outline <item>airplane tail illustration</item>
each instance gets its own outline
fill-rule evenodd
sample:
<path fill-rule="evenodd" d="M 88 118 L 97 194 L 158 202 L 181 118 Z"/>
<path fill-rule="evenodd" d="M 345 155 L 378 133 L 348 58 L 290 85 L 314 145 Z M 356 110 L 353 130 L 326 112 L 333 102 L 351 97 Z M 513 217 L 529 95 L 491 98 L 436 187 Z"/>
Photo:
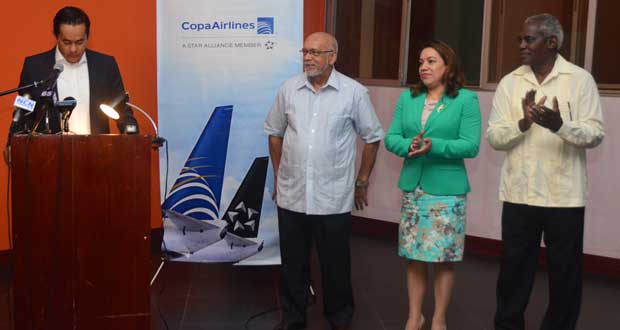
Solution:
<path fill-rule="evenodd" d="M 220 240 L 226 235 L 225 222 L 219 220 L 219 212 L 227 150 L 233 107 L 229 105 L 215 108 L 213 112 L 166 199 L 162 205 L 162 210 L 164 218 L 164 239 L 163 246 L 164 250 L 179 254 L 188 255 Z"/>
<path fill-rule="evenodd" d="M 255 158 L 243 181 L 238 189 L 222 219 L 227 222 L 226 228 L 228 232 L 244 238 L 256 238 L 258 234 L 263 197 L 268 164 L 268 157 L 259 157 Z"/>
<path fill-rule="evenodd" d="M 181 261 L 224 262 L 237 262 L 252 256 L 263 250 L 264 242 L 258 239 L 258 234 L 260 223 L 263 198 L 268 165 L 268 157 L 259 157 L 254 159 L 253 163 L 242 181 L 222 219 L 225 223 L 226 234 L 221 241 L 195 252 L 189 259 Z"/>

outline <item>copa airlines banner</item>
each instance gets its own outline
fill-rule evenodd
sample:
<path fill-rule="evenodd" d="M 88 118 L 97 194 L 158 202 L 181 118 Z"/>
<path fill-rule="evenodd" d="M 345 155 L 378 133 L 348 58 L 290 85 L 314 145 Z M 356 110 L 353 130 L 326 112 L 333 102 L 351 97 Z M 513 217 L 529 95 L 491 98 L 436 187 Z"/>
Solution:
<path fill-rule="evenodd" d="M 262 131 L 263 123 L 281 83 L 301 70 L 301 57 L 298 52 L 303 42 L 303 0 L 187 0 L 181 1 L 157 0 L 158 98 L 160 134 L 169 141 L 169 176 L 167 185 L 165 154 L 161 153 L 161 170 L 162 210 L 164 218 L 164 242 L 162 248 L 174 261 L 197 262 L 231 262 L 247 265 L 280 263 L 275 203 L 270 199 L 273 188 L 273 175 L 269 165 L 267 136 Z"/>

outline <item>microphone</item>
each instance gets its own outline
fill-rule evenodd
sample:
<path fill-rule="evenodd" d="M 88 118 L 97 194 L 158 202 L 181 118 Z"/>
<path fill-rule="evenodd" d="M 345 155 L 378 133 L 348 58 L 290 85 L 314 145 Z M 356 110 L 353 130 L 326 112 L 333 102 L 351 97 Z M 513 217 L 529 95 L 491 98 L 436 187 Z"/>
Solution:
<path fill-rule="evenodd" d="M 31 99 L 31 96 L 28 94 L 24 94 L 23 96 L 19 95 L 16 98 L 14 104 L 14 111 L 13 122 L 18 122 L 21 120 L 21 116 L 26 112 L 30 112 L 34 111 L 37 102 Z"/>
<path fill-rule="evenodd" d="M 8 90 L 4 91 L 0 91 L 0 96 L 2 96 L 16 92 L 25 90 L 33 88 L 31 87 L 37 88 L 41 85 L 44 85 L 41 87 L 45 87 L 44 92 L 52 86 L 53 86 L 61 72 L 65 69 L 62 63 L 56 63 L 53 68 L 52 72 L 50 73 L 46 79 L 35 81 L 31 84 L 22 86 Z"/>
<path fill-rule="evenodd" d="M 59 112 L 64 113 L 66 112 L 71 113 L 71 111 L 75 108 L 77 104 L 77 100 L 73 97 L 72 96 L 68 96 L 61 101 L 58 101 L 54 103 L 54 107 L 56 107 L 57 108 Z"/>
<path fill-rule="evenodd" d="M 9 130 L 9 135 L 12 135 L 16 133 L 24 130 L 24 123 L 26 116 L 34 111 L 37 101 L 31 100 L 31 96 L 29 94 L 25 94 L 22 96 L 18 95 L 15 100 L 14 105 L 14 109 L 12 121 Z"/>
<path fill-rule="evenodd" d="M 62 63 L 56 63 L 54 66 L 52 71 L 45 80 L 41 81 L 44 86 L 44 90 L 48 89 L 54 85 L 60 74 L 64 69 L 64 67 Z"/>
<path fill-rule="evenodd" d="M 60 113 L 61 117 L 61 125 L 62 125 L 61 129 L 66 132 L 69 132 L 69 117 L 71 116 L 72 110 L 77 106 L 77 101 L 73 96 L 68 96 L 62 100 L 54 103 L 54 108 Z"/>

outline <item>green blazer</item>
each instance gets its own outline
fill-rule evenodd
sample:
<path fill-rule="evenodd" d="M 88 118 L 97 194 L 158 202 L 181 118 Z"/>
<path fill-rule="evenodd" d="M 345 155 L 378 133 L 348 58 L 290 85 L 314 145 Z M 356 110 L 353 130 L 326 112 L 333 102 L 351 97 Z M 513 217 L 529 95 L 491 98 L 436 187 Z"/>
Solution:
<path fill-rule="evenodd" d="M 393 119 L 385 138 L 385 147 L 392 153 L 405 158 L 398 183 L 398 187 L 404 191 L 413 191 L 418 185 L 427 193 L 435 195 L 460 195 L 469 192 L 470 188 L 464 163 L 464 158 L 474 158 L 479 152 L 481 129 L 481 117 L 477 96 L 474 92 L 461 88 L 455 98 L 444 95 L 428 118 L 424 128 L 424 138 L 432 139 L 432 147 L 427 154 L 411 158 L 407 156 L 412 138 L 422 130 L 421 119 L 426 93 L 412 97 L 409 90 L 404 91 L 401 95 L 395 108 Z"/>

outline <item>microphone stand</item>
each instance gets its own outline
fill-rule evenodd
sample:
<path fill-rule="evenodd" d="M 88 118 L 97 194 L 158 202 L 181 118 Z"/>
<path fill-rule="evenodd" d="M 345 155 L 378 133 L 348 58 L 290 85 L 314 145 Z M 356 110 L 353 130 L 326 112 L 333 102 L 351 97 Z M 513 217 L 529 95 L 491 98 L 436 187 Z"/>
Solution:
<path fill-rule="evenodd" d="M 69 133 L 69 119 L 72 112 L 73 111 L 63 111 L 65 112 L 61 112 L 61 131 L 67 133 Z"/>
<path fill-rule="evenodd" d="M 37 87 L 40 85 L 44 84 L 46 81 L 46 79 L 42 80 L 33 82 L 35 83 L 19 87 L 4 91 L 0 92 L 0 97 L 5 95 L 17 92 L 34 87 L 36 88 Z"/>

